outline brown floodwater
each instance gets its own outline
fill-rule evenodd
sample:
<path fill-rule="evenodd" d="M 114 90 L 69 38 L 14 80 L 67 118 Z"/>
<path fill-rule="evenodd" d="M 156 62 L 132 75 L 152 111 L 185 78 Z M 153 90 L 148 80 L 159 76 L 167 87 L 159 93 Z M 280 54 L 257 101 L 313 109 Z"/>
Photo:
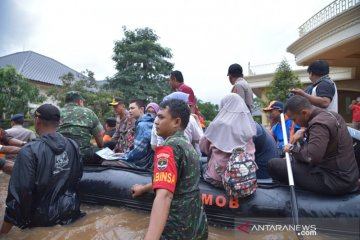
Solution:
<path fill-rule="evenodd" d="M 92 239 L 96 240 L 129 239 L 143 239 L 147 229 L 149 221 L 149 213 L 135 211 L 120 207 L 103 206 L 95 205 L 82 204 L 80 209 L 88 214 L 85 217 L 72 224 L 65 226 L 60 226 L 37 228 L 23 230 L 13 227 L 9 234 L 1 239 L 10 239 L 19 240 L 24 239 L 35 240 L 50 239 L 54 240 L 71 239 Z M 229 240 L 234 239 L 251 239 L 278 240 L 297 239 L 295 233 L 291 232 L 259 233 L 252 233 L 247 235 L 236 229 L 227 229 L 209 226 L 209 239 Z M 0 175 L 0 219 L 3 220 L 8 182 L 11 177 L 1 172 Z M 313 237 L 304 239 L 329 239 L 326 237 Z"/>

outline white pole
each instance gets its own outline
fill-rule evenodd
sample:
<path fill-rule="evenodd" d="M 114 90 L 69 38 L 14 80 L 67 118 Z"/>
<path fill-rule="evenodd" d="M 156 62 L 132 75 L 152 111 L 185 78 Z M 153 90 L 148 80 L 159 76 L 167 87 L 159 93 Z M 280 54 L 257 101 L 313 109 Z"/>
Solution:
<path fill-rule="evenodd" d="M 294 182 L 292 169 L 291 166 L 290 157 L 288 152 L 285 152 L 286 161 L 288 177 L 289 184 L 290 186 L 294 186 Z M 283 135 L 284 145 L 287 145 L 288 143 L 287 131 L 286 130 L 284 114 L 282 113 L 280 114 L 281 120 L 282 131 Z"/>

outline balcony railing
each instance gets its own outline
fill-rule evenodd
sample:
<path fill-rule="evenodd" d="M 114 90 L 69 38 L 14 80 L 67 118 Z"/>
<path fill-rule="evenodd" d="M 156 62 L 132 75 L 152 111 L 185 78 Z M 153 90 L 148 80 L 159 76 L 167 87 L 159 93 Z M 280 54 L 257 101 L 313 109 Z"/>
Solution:
<path fill-rule="evenodd" d="M 248 72 L 246 76 L 252 76 L 265 74 L 274 73 L 279 66 L 280 64 L 280 62 L 276 62 L 278 63 L 273 63 L 257 65 L 250 65 L 250 63 L 248 63 Z M 302 66 L 298 66 L 296 63 L 296 61 L 292 60 L 294 61 L 287 61 L 292 71 L 297 70 L 306 69 L 307 67 Z"/>
<path fill-rule="evenodd" d="M 360 0 L 335 0 L 335 1 L 331 3 L 312 17 L 301 26 L 299 28 L 299 36 L 301 37 L 323 23 L 340 14 L 360 4 Z"/>

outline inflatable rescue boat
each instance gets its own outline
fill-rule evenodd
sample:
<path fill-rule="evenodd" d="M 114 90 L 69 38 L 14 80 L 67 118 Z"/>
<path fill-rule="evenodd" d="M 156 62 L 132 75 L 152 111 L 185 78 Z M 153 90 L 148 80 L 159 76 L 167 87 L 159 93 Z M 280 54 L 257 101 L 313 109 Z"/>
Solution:
<path fill-rule="evenodd" d="M 223 226 L 235 227 L 247 222 L 263 224 L 275 223 L 280 223 L 284 224 L 285 219 L 291 220 L 291 200 L 289 186 L 279 184 L 275 184 L 268 180 L 258 180 L 258 187 L 255 193 L 249 197 L 242 199 L 237 199 L 227 196 L 224 190 L 216 188 L 200 179 L 200 192 L 209 222 Z M 83 176 L 79 185 L 81 201 L 87 203 L 128 207 L 128 208 L 146 211 L 151 211 L 152 204 L 154 197 L 154 193 L 147 193 L 140 197 L 136 198 L 132 198 L 131 193 L 131 187 L 135 184 L 146 184 L 151 182 L 152 173 L 144 170 L 115 167 L 95 166 L 85 166 Z M 351 194 L 339 196 L 334 196 L 322 195 L 306 191 L 300 189 L 296 189 L 300 224 L 316 224 L 317 229 L 336 234 L 354 236 L 359 236 L 360 228 L 360 190 Z M 349 127 L 349 131 L 353 138 L 355 151 L 359 151 L 360 141 L 360 132 Z"/>

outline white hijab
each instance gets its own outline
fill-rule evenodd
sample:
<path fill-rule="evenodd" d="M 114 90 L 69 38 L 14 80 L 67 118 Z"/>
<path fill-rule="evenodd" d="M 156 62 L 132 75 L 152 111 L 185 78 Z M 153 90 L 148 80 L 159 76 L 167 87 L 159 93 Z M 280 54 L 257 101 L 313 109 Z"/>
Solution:
<path fill-rule="evenodd" d="M 211 123 L 207 129 L 206 128 L 205 136 L 215 147 L 224 152 L 231 153 L 234 148 L 241 147 L 245 149 L 247 144 L 256 134 L 256 126 L 251 114 L 243 99 L 236 93 L 232 93 L 225 96 L 221 101 L 220 106 L 220 110 L 215 119 Z"/>

